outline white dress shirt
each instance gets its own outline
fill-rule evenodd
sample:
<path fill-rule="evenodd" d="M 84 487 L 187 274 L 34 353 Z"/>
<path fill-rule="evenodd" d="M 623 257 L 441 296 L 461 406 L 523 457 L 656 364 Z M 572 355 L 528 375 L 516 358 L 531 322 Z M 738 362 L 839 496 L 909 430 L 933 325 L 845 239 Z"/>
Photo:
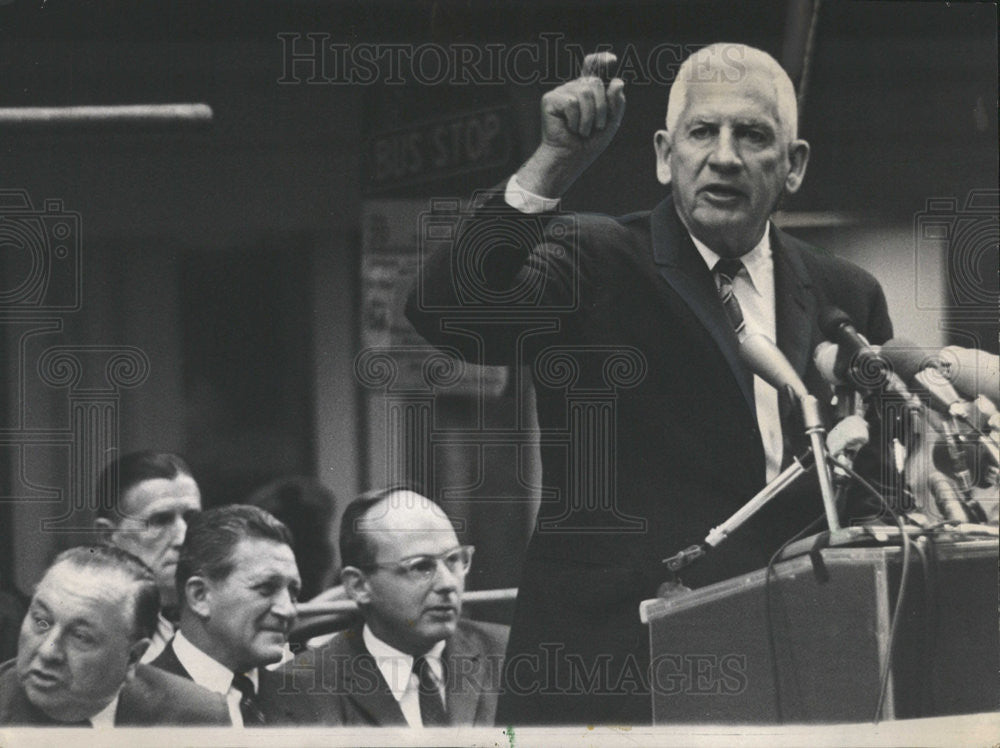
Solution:
<path fill-rule="evenodd" d="M 742 310 L 747 334 L 760 333 L 775 343 L 776 339 L 775 294 L 773 256 L 770 243 L 770 222 L 768 222 L 761 240 L 752 250 L 738 258 L 743 262 L 744 267 L 733 280 L 733 291 Z M 780 420 L 778 393 L 776 389 L 755 374 L 754 379 L 754 392 L 757 420 L 765 453 L 766 481 L 770 482 L 780 473 L 783 456 L 783 441 Z M 721 257 L 691 234 L 693 243 L 711 272 Z M 718 287 L 719 280 L 716 274 L 715 279 Z"/>
<path fill-rule="evenodd" d="M 244 727 L 240 704 L 242 693 L 232 685 L 234 672 L 201 650 L 184 637 L 179 630 L 173 640 L 173 647 L 177 658 L 191 676 L 194 682 L 210 691 L 224 695 L 226 699 L 233 727 Z M 251 681 L 256 692 L 259 685 L 258 669 L 255 668 L 245 674 Z"/>
<path fill-rule="evenodd" d="M 505 193 L 505 200 L 510 206 L 523 213 L 532 214 L 555 210 L 561 201 L 557 198 L 547 198 L 526 190 L 517 182 L 516 175 L 512 175 L 507 183 Z"/>
<path fill-rule="evenodd" d="M 775 295 L 773 258 L 770 242 L 770 222 L 768 221 L 762 239 L 751 251 L 739 258 L 746 268 L 733 279 L 733 290 L 743 312 L 747 334 L 759 333 L 776 342 Z M 777 390 L 755 374 L 754 387 L 756 414 L 765 456 L 766 481 L 770 483 L 780 472 L 783 456 L 783 443 Z M 504 201 L 521 212 L 531 214 L 555 210 L 560 200 L 538 195 L 524 189 L 513 175 L 507 182 Z M 711 271 L 721 257 L 688 232 L 692 241 Z"/>
<path fill-rule="evenodd" d="M 115 724 L 116 713 L 120 696 L 120 688 L 119 691 L 108 705 L 99 712 L 91 717 L 89 721 L 94 728 L 101 729 L 114 728 Z"/>
<path fill-rule="evenodd" d="M 393 696 L 398 703 L 409 727 L 423 727 L 419 701 L 419 680 L 416 674 L 412 672 L 414 657 L 398 650 L 378 638 L 366 624 L 363 629 L 363 641 L 368 651 L 373 657 Z M 445 644 L 444 640 L 438 642 L 424 655 L 438 683 L 443 703 L 447 706 L 444 672 L 441 657 Z"/>

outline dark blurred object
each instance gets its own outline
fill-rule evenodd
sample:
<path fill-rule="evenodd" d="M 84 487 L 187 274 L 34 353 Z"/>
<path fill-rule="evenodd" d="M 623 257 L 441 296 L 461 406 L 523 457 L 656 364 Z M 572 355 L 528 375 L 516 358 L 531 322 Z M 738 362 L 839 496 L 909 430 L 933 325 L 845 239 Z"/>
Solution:
<path fill-rule="evenodd" d="M 315 478 L 304 476 L 290 476 L 278 479 L 256 490 L 247 497 L 245 502 L 259 507 L 271 513 L 291 530 L 294 542 L 293 546 L 302 582 L 300 600 L 309 600 L 336 582 L 338 577 L 335 559 L 333 520 L 335 515 L 336 499 L 334 493 Z"/>
<path fill-rule="evenodd" d="M 23 618 L 26 612 L 24 601 L 14 594 L 0 589 L 0 663 L 16 656 L 18 646 L 19 634 Z"/>

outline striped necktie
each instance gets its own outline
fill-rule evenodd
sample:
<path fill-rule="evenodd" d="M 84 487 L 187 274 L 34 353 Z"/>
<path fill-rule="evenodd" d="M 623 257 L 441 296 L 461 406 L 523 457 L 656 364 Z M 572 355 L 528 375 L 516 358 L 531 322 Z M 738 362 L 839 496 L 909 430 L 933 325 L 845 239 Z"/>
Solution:
<path fill-rule="evenodd" d="M 235 674 L 232 682 L 233 686 L 242 694 L 239 706 L 245 727 L 256 727 L 266 725 L 266 720 L 258 704 L 253 683 L 245 674 Z"/>
<path fill-rule="evenodd" d="M 741 342 L 746 335 L 746 325 L 741 307 L 733 289 L 733 280 L 744 267 L 742 261 L 736 258 L 721 258 L 716 264 L 713 270 L 717 275 L 719 280 L 718 291 L 728 318 Z"/>

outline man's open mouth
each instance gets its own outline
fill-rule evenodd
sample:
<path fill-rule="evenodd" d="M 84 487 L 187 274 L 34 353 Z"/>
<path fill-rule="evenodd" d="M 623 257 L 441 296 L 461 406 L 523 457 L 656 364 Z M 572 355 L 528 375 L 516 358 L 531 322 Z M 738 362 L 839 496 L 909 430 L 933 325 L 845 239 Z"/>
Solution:
<path fill-rule="evenodd" d="M 720 201 L 741 199 L 746 196 L 743 191 L 733 186 L 725 184 L 712 184 L 702 188 L 701 192 L 711 199 Z"/>

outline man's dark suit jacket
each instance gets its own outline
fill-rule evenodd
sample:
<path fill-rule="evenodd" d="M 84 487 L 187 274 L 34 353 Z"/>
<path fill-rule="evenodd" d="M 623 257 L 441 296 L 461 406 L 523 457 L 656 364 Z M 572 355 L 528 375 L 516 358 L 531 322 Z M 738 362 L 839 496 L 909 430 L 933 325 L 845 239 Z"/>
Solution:
<path fill-rule="evenodd" d="M 304 652 L 277 671 L 285 677 L 284 691 L 302 694 L 310 705 L 312 723 L 328 726 L 344 725 L 361 726 L 407 726 L 406 720 L 375 661 L 364 645 L 361 627 L 341 631 L 322 647 Z M 451 725 L 489 727 L 494 724 L 504 654 L 510 629 L 505 626 L 462 619 L 442 654 L 446 675 L 447 708 Z"/>
<path fill-rule="evenodd" d="M 258 671 L 258 684 L 257 701 L 268 726 L 277 725 L 304 724 L 305 720 L 303 715 L 308 713 L 296 709 L 296 697 L 287 697 L 278 693 L 283 679 L 275 672 L 262 667 Z M 167 672 L 188 680 L 194 680 L 177 657 L 171 640 L 157 658 L 153 660 L 150 664 Z"/>
<path fill-rule="evenodd" d="M 121 692 L 115 718 L 115 725 L 135 727 L 150 726 L 227 726 L 231 725 L 228 709 L 222 698 L 188 681 L 147 665 L 139 664 L 136 669 L 134 676 L 127 681 Z M 61 727 L 66 725 L 49 717 L 29 701 L 16 672 L 16 659 L 0 665 L 0 725 Z"/>
<path fill-rule="evenodd" d="M 648 666 L 648 633 L 638 620 L 638 602 L 654 595 L 666 576 L 661 560 L 699 541 L 765 485 L 765 460 L 756 418 L 752 376 L 740 358 L 736 336 L 721 304 L 714 279 L 679 219 L 670 196 L 651 211 L 616 218 L 602 215 L 521 215 L 504 203 L 501 189 L 479 196 L 472 215 L 453 223 L 456 238 L 421 259 L 420 277 L 408 299 L 406 314 L 419 333 L 434 345 L 455 347 L 469 362 L 532 365 L 540 427 L 552 437 L 540 444 L 545 492 L 520 583 L 507 661 L 518 669 L 500 700 L 498 723 L 649 723 L 650 697 L 641 680 Z M 816 316 L 827 305 L 842 308 L 874 345 L 893 336 L 884 296 L 876 280 L 861 269 L 773 228 L 771 235 L 775 279 L 777 345 L 821 403 L 829 401 L 830 390 L 812 363 L 812 353 L 822 338 Z M 821 502 L 811 483 L 803 491 L 785 493 L 681 576 L 687 587 L 704 586 L 765 566 L 780 544 L 822 514 Z M 800 416 L 783 406 L 786 461 L 807 445 Z M 594 424 L 565 442 L 575 423 Z"/>

